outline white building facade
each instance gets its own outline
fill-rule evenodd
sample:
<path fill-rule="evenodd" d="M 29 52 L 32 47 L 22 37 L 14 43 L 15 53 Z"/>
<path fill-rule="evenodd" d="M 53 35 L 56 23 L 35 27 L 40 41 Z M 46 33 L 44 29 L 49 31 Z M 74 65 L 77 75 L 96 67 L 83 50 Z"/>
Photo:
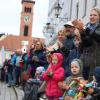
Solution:
<path fill-rule="evenodd" d="M 87 23 L 89 19 L 87 18 L 89 18 L 90 10 L 95 7 L 99 8 L 100 10 L 100 0 L 72 0 L 72 6 L 71 17 L 72 21 L 74 19 L 78 19 L 76 18 L 81 19 L 82 19 L 84 23 Z"/>
<path fill-rule="evenodd" d="M 48 14 L 48 18 L 51 23 L 55 25 L 56 30 L 60 29 L 63 25 L 63 24 L 69 20 L 80 19 L 84 22 L 85 25 L 88 21 L 89 15 L 90 10 L 94 7 L 100 8 L 100 0 L 49 0 L 49 7 Z M 58 1 L 62 9 L 60 14 L 59 15 L 57 19 L 55 16 L 55 7 L 58 3 Z"/>

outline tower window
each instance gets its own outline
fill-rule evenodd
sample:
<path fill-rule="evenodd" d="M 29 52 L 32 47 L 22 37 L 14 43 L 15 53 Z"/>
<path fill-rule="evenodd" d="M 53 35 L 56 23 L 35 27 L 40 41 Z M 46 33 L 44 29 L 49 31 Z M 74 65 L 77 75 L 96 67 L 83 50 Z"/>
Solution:
<path fill-rule="evenodd" d="M 25 27 L 24 25 L 24 36 L 28 36 L 28 28 L 30 28 L 26 25 Z"/>
<path fill-rule="evenodd" d="M 27 12 L 31 13 L 31 8 L 27 8 Z"/>
<path fill-rule="evenodd" d="M 31 13 L 31 8 L 29 8 L 25 7 L 24 10 L 24 12 L 29 13 Z"/>
<path fill-rule="evenodd" d="M 24 9 L 24 12 L 26 12 L 26 6 Z"/>

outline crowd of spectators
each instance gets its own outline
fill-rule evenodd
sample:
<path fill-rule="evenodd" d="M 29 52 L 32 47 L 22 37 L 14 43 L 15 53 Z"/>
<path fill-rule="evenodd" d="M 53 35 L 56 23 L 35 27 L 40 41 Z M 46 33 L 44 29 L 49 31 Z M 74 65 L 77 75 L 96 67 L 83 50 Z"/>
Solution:
<path fill-rule="evenodd" d="M 80 19 L 77 19 L 72 21 L 68 21 L 68 22 L 64 24 L 64 28 L 60 29 L 58 32 L 57 37 L 57 41 L 51 45 L 47 47 L 41 41 L 37 41 L 36 43 L 31 45 L 29 50 L 28 50 L 24 53 L 20 50 L 15 51 L 11 56 L 11 59 L 6 59 L 3 66 L 2 70 L 4 77 L 4 81 L 8 81 L 8 87 L 15 86 L 19 86 L 24 84 L 24 88 L 25 87 L 25 83 L 29 82 L 30 78 L 33 79 L 37 76 L 36 72 L 37 68 L 42 67 L 47 71 L 43 72 L 40 80 L 44 83 L 45 83 L 45 93 L 48 99 L 49 100 L 63 100 L 62 97 L 65 100 L 99 100 L 100 92 L 100 9 L 96 8 L 94 8 L 90 11 L 90 15 L 88 23 L 85 26 L 83 23 Z M 81 90 L 80 88 L 80 84 L 82 84 Z M 86 90 L 87 92 L 83 91 Z M 36 85 L 36 80 L 35 83 Z"/>

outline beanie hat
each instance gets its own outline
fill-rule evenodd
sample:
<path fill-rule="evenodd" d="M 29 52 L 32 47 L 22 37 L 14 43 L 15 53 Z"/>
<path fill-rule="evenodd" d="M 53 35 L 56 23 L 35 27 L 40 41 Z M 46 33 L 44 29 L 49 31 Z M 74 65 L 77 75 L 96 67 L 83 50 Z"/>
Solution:
<path fill-rule="evenodd" d="M 80 67 L 80 74 L 82 74 L 83 68 L 83 62 L 79 59 L 73 59 L 71 63 L 72 65 L 72 63 L 76 64 L 77 67 Z"/>
<path fill-rule="evenodd" d="M 73 64 L 80 68 L 80 66 L 78 62 L 76 61 L 72 61 L 71 64 Z"/>
<path fill-rule="evenodd" d="M 45 72 L 45 68 L 42 66 L 36 68 L 36 72 L 40 74 L 41 75 Z"/>

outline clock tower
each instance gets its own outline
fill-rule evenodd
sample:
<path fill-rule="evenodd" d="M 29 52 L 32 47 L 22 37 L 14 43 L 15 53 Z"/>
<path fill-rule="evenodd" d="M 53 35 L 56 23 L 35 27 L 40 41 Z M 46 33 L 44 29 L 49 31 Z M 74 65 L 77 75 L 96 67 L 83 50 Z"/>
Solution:
<path fill-rule="evenodd" d="M 25 36 L 32 37 L 32 26 L 33 20 L 33 16 L 34 12 L 33 14 L 35 1 L 31 0 L 22 0 L 21 4 L 22 2 L 22 9 L 20 21 L 20 34 L 21 36 Z"/>

